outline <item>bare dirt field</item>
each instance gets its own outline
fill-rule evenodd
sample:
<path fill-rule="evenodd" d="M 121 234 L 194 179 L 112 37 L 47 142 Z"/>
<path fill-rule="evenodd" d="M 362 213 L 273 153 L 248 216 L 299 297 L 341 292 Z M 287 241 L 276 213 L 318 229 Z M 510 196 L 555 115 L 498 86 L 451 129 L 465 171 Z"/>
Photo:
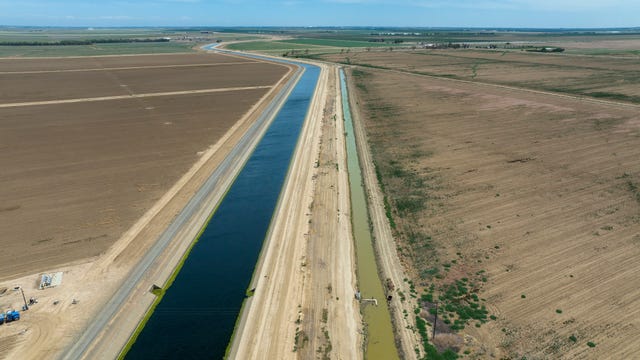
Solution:
<path fill-rule="evenodd" d="M 386 196 L 399 254 L 421 298 L 422 318 L 433 323 L 434 302 L 439 304 L 438 330 L 435 343 L 440 351 L 448 347 L 469 352 L 469 358 L 585 359 L 632 358 L 638 351 L 640 295 L 636 281 L 640 251 L 640 122 L 636 106 L 597 103 L 564 97 L 367 68 L 356 68 L 349 76 L 356 90 L 373 156 Z M 402 54 L 396 57 L 385 53 L 359 57 L 357 61 L 372 63 L 387 61 L 383 57 L 397 63 L 423 55 Z"/>
<path fill-rule="evenodd" d="M 5 278 L 27 271 L 99 254 L 111 244 L 167 190 L 199 157 L 198 153 L 204 151 L 231 127 L 244 112 L 267 91 L 262 89 L 216 94 L 189 95 L 139 100 L 124 100 L 1 109 L 2 122 L 0 162 L 2 169 L 0 194 L 3 200 L 0 222 L 4 236 L 3 251 L 0 255 L 0 275 Z M 219 109 L 214 115 L 210 109 Z"/>
<path fill-rule="evenodd" d="M 629 36 L 621 39 L 619 38 L 601 39 L 577 39 L 554 41 L 549 42 L 553 45 L 564 47 L 570 50 L 585 50 L 598 52 L 613 51 L 634 51 L 635 56 L 638 56 L 637 52 L 640 48 L 640 40 L 637 35 L 633 36 Z"/>
<path fill-rule="evenodd" d="M 186 93 L 179 95 L 33 106 L 29 105 L 0 109 L 1 182 L 0 195 L 3 201 L 0 217 L 0 226 L 4 232 L 0 288 L 21 284 L 29 296 L 39 297 L 42 303 L 24 314 L 24 320 L 0 328 L 0 335 L 5 357 L 18 352 L 25 358 L 49 357 L 62 351 L 105 302 L 131 268 L 231 149 L 290 73 L 289 66 L 261 63 L 274 82 L 256 89 L 226 90 L 236 85 L 227 80 L 222 84 L 216 82 L 218 71 L 221 78 L 231 78 L 230 72 L 242 82 L 252 75 L 241 68 L 210 67 L 209 89 L 221 91 L 214 94 Z M 38 272 L 64 270 L 65 276 L 61 287 L 40 292 L 34 290 Z M 0 295 L 0 308 L 18 308 L 21 298 L 12 290 Z M 150 281 L 164 281 L 172 269 L 165 267 L 156 271 Z M 188 243 L 171 245 L 172 253 L 163 257 L 176 258 Z M 230 56 L 212 55 L 213 59 L 237 63 L 242 59 Z M 193 55 L 192 60 L 199 64 L 210 55 Z M 147 60 L 160 59 L 166 66 L 167 56 L 151 56 Z M 72 305 L 71 297 L 83 299 L 80 305 Z M 183 65 L 188 59 L 179 55 L 178 62 Z M 178 77 L 175 82 L 178 89 L 183 83 Z M 60 305 L 53 305 L 54 300 L 62 301 Z M 92 97 L 90 91 L 82 96 Z M 149 294 L 146 288 L 140 292 Z"/>
<path fill-rule="evenodd" d="M 371 67 L 379 67 L 413 73 L 511 86 L 523 88 L 587 96 L 604 99 L 640 103 L 637 90 L 640 86 L 640 74 L 637 58 L 606 56 L 581 56 L 561 54 L 550 54 L 515 51 L 449 50 L 414 50 L 416 51 L 357 52 L 322 56 L 326 60 Z"/>
<path fill-rule="evenodd" d="M 99 254 L 107 248 L 170 187 L 198 158 L 199 154 L 217 141 L 268 89 L 250 90 L 139 99 L 7 108 L 0 109 L 0 162 L 2 170 L 0 174 L 2 206 L 0 210 L 0 226 L 3 230 L 3 251 L 0 255 L 0 278 L 7 278 L 27 271 Z M 187 89 L 189 81 L 194 82 L 194 89 L 237 86 L 274 84 L 286 73 L 285 67 L 263 63 L 252 63 L 253 72 L 242 66 L 225 67 L 183 68 L 185 73 L 168 70 L 148 71 L 144 69 L 127 71 L 129 90 L 135 93 Z M 31 101 L 44 99 L 104 95 L 97 80 L 85 76 L 99 74 L 104 85 L 115 93 L 123 91 L 120 86 L 107 80 L 110 76 L 120 77 L 117 71 L 95 71 L 83 73 L 56 73 L 74 85 L 68 88 L 51 81 L 49 73 L 32 75 L 34 83 L 24 84 L 20 75 L 12 85 L 5 88 L 12 91 L 0 97 L 0 104 L 18 99 Z M 176 59 L 181 65 L 188 61 L 187 56 L 144 56 L 148 66 L 156 59 L 165 64 L 168 59 Z M 110 57 L 102 62 L 129 62 L 136 57 Z M 207 60 L 207 55 L 191 55 L 191 61 L 199 63 Z M 215 61 L 237 58 L 212 55 Z M 258 77 L 252 76 L 259 69 L 265 75 Z M 75 68 L 86 65 L 83 58 Z M 68 93 L 54 95 L 60 89 Z M 0 75 L 4 84 L 7 75 Z"/>
<path fill-rule="evenodd" d="M 84 71 L 87 69 L 97 69 L 125 67 L 173 66 L 178 65 L 207 64 L 218 64 L 255 61 L 252 60 L 217 54 L 175 54 L 141 55 L 105 56 L 92 56 L 49 58 L 0 58 L 0 66 L 2 73 L 6 72 L 47 71 L 73 70 Z"/>
<path fill-rule="evenodd" d="M 196 64 L 196 66 L 173 66 L 165 65 L 158 67 L 111 68 L 107 70 L 75 71 L 28 73 L 0 73 L 0 81 L 6 85 L 0 93 L 0 97 L 3 103 L 12 103 L 112 96 L 124 96 L 132 94 L 141 94 L 199 90 L 217 88 L 242 87 L 271 85 L 280 79 L 285 71 L 284 67 L 275 67 L 271 64 L 247 61 L 243 62 L 216 64 Z"/>

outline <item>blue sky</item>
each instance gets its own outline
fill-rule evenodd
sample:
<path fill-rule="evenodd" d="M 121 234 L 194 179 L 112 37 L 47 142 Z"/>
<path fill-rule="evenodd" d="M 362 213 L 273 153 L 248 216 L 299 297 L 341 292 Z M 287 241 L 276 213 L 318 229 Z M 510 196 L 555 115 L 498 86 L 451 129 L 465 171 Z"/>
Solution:
<path fill-rule="evenodd" d="M 464 27 L 640 27 L 640 0 L 395 0 L 204 0 L 143 0 L 139 1 L 123 0 L 82 1 L 72 0 L 0 0 L 0 25 L 87 26 L 304 26 L 385 26 Z"/>

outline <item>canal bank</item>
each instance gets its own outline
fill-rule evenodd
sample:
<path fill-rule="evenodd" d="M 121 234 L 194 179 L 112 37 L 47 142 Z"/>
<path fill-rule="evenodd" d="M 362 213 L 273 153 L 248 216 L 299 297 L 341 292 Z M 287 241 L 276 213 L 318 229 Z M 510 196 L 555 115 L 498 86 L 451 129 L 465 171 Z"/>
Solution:
<path fill-rule="evenodd" d="M 393 291 L 387 291 L 394 296 L 388 305 L 393 324 L 398 351 L 403 359 L 412 360 L 422 359 L 425 355 L 422 343 L 422 339 L 416 328 L 414 313 L 417 307 L 417 300 L 410 294 L 416 295 L 409 281 L 399 257 L 396 243 L 386 210 L 386 199 L 378 180 L 375 166 L 365 129 L 366 116 L 357 105 L 359 104 L 358 90 L 351 78 L 347 78 L 346 84 L 349 92 L 355 137 L 368 207 L 371 230 L 374 240 L 374 245 L 380 277 L 393 284 Z M 350 75 L 354 68 L 348 68 L 344 70 Z"/>
<path fill-rule="evenodd" d="M 166 292 L 126 358 L 144 359 L 169 358 L 178 354 L 189 354 L 189 358 L 218 358 L 223 356 L 242 302 L 246 295 L 249 281 L 283 183 L 318 78 L 319 68 L 304 64 L 305 71 L 265 135 L 218 208 L 178 274 L 171 288 Z"/>
<path fill-rule="evenodd" d="M 348 170 L 351 195 L 352 222 L 353 234 L 356 246 L 357 268 L 357 275 L 359 287 L 359 296 L 361 300 L 361 310 L 365 324 L 366 345 L 364 358 L 372 360 L 379 359 L 383 360 L 399 359 L 394 337 L 390 314 L 387 305 L 387 296 L 378 273 L 378 269 L 370 229 L 368 212 L 363 179 L 359 162 L 354 129 L 344 71 L 340 68 L 340 83 L 342 98 L 342 108 L 345 125 Z"/>

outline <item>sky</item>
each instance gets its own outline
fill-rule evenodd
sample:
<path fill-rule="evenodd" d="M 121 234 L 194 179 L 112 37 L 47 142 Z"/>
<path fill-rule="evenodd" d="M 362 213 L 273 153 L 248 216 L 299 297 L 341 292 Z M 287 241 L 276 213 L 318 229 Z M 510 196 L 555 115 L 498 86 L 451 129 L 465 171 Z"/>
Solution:
<path fill-rule="evenodd" d="M 495 27 L 562 28 L 640 27 L 640 0 L 374 0 L 162 0 L 84 0 L 0 0 L 0 25 L 35 26 L 297 26 L 379 26 L 434 27 Z"/>

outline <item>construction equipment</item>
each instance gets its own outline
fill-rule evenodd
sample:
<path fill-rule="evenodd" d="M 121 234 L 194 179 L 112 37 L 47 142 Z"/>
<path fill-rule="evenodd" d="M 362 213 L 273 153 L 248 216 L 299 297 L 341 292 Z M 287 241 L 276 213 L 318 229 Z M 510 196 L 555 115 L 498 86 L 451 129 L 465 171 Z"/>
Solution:
<path fill-rule="evenodd" d="M 15 310 L 10 310 L 9 312 L 8 310 L 5 316 L 7 324 L 8 323 L 14 321 L 20 320 L 20 315 L 19 311 Z"/>

